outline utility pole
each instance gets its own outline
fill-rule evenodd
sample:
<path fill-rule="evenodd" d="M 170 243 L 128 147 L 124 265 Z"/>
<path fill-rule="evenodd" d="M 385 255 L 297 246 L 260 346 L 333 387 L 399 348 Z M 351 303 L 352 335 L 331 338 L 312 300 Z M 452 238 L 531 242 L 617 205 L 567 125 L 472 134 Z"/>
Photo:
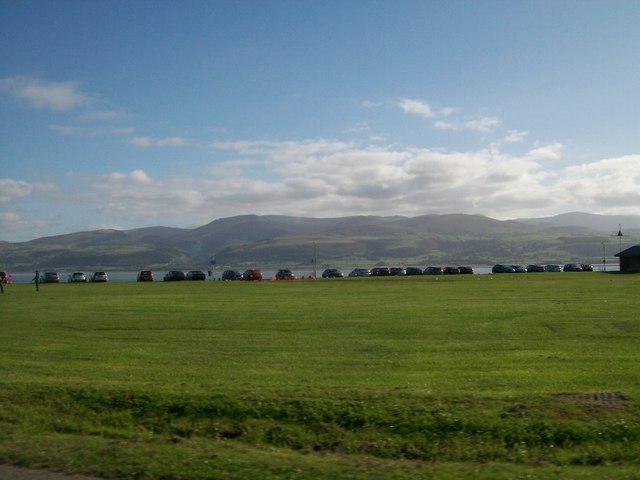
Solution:
<path fill-rule="evenodd" d="M 318 243 L 314 242 L 314 254 L 312 262 L 313 264 L 313 278 L 316 279 L 317 277 L 317 244 Z"/>
<path fill-rule="evenodd" d="M 619 224 L 619 230 L 617 234 L 617 235 L 619 239 L 619 251 L 622 251 L 621 244 L 623 235 L 621 229 L 621 224 Z"/>

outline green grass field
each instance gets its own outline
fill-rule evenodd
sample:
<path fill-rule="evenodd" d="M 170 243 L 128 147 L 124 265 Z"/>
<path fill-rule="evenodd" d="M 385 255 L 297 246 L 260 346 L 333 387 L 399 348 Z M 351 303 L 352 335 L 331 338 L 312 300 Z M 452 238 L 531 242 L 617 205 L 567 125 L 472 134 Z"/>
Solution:
<path fill-rule="evenodd" d="M 278 282 L 219 282 L 76 284 L 42 285 L 38 294 L 32 285 L 8 285 L 0 299 L 0 462 L 116 478 L 164 479 L 327 478 L 398 479 L 432 478 L 640 478 L 640 284 L 640 276 L 596 273 L 383 278 Z"/>

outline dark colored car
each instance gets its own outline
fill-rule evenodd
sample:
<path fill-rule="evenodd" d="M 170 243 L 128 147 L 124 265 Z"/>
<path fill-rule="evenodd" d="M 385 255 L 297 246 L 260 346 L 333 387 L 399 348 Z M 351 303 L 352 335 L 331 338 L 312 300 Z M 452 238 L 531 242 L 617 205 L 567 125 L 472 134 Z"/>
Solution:
<path fill-rule="evenodd" d="M 152 281 L 154 280 L 154 276 L 152 271 L 147 270 L 143 270 L 138 273 L 137 277 L 137 281 L 139 282 L 148 281 Z"/>
<path fill-rule="evenodd" d="M 390 276 L 391 274 L 390 268 L 386 267 L 376 267 L 372 269 L 371 270 L 371 276 Z"/>
<path fill-rule="evenodd" d="M 277 281 L 278 280 L 295 280 L 296 278 L 295 276 L 290 269 L 279 269 L 276 273 L 275 277 Z"/>
<path fill-rule="evenodd" d="M 549 264 L 545 266 L 545 271 L 548 272 L 560 272 L 562 271 L 560 265 L 554 264 Z"/>
<path fill-rule="evenodd" d="M 521 265 L 511 265 L 511 269 L 512 267 L 514 269 L 514 273 L 525 273 L 527 272 L 526 268 Z"/>
<path fill-rule="evenodd" d="M 593 270 L 593 266 L 589 264 L 581 264 L 582 271 L 588 272 L 592 272 Z"/>
<path fill-rule="evenodd" d="M 206 280 L 206 276 L 204 272 L 202 271 L 189 271 L 186 276 L 187 280 L 197 280 L 202 281 Z"/>
<path fill-rule="evenodd" d="M 60 277 L 58 273 L 56 272 L 46 272 L 41 276 L 40 281 L 43 283 L 59 283 L 60 281 Z"/>
<path fill-rule="evenodd" d="M 260 281 L 263 279 L 263 275 L 261 271 L 258 269 L 249 269 L 244 272 L 242 276 L 243 280 L 248 281 Z"/>
<path fill-rule="evenodd" d="M 325 269 L 322 274 L 322 278 L 343 278 L 344 274 L 338 269 L 334 268 L 328 268 L 330 269 Z"/>
<path fill-rule="evenodd" d="M 528 273 L 538 273 L 545 272 L 545 269 L 543 265 L 533 264 L 526 266 L 526 268 Z"/>
<path fill-rule="evenodd" d="M 239 271 L 235 270 L 225 270 L 222 275 L 221 278 L 223 280 L 242 280 L 243 278 L 242 274 Z"/>
<path fill-rule="evenodd" d="M 392 267 L 388 270 L 390 270 L 390 275 L 393 276 L 402 276 L 406 275 L 406 269 L 402 267 Z"/>
<path fill-rule="evenodd" d="M 460 272 L 458 267 L 444 267 L 443 270 L 443 274 L 451 275 L 452 274 L 459 274 Z"/>
<path fill-rule="evenodd" d="M 0 283 L 5 284 L 9 284 L 12 282 L 12 278 L 7 272 L 1 271 L 0 272 Z"/>
<path fill-rule="evenodd" d="M 405 270 L 405 274 L 409 276 L 410 275 L 422 275 L 423 273 L 422 269 L 418 267 L 407 267 Z"/>
<path fill-rule="evenodd" d="M 496 274 L 497 273 L 515 273 L 515 271 L 513 267 L 509 265 L 508 265 L 497 264 L 492 267 L 492 273 Z"/>
<path fill-rule="evenodd" d="M 472 267 L 468 266 L 459 266 L 458 269 L 460 274 L 474 274 L 474 270 Z"/>
<path fill-rule="evenodd" d="M 442 275 L 443 273 L 443 269 L 442 267 L 434 266 L 429 266 L 423 271 L 424 275 Z"/>
<path fill-rule="evenodd" d="M 366 277 L 371 276 L 371 272 L 369 269 L 363 268 L 355 268 L 350 272 L 348 276 L 351 277 Z"/>
<path fill-rule="evenodd" d="M 184 272 L 183 271 L 171 270 L 164 275 L 163 280 L 164 281 L 183 281 L 187 278 Z"/>
<path fill-rule="evenodd" d="M 578 264 L 573 263 L 569 263 L 569 264 L 564 265 L 563 270 L 565 272 L 579 272 L 583 271 L 582 267 Z"/>

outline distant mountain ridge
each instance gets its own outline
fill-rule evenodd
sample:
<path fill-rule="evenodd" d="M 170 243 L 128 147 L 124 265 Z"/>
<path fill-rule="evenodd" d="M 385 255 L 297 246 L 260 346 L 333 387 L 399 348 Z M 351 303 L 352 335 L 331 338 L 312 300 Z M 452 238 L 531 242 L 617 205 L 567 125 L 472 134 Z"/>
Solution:
<path fill-rule="evenodd" d="M 640 216 L 624 215 L 619 216 L 590 214 L 581 212 L 571 212 L 550 217 L 546 217 L 526 219 L 517 219 L 516 221 L 532 225 L 562 227 L 580 227 L 586 229 L 612 233 L 617 233 L 619 226 L 624 227 L 624 231 L 630 231 L 636 234 L 640 227 Z"/>
<path fill-rule="evenodd" d="M 99 230 L 73 233 L 36 239 L 28 242 L 0 242 L 0 269 L 16 271 L 35 269 L 133 269 L 156 268 L 206 269 L 214 258 L 217 264 L 237 267 L 278 265 L 293 266 L 310 265 L 312 257 L 317 256 L 318 266 L 363 265 L 397 265 L 462 264 L 487 265 L 498 263 L 561 263 L 571 261 L 595 263 L 601 261 L 603 246 L 608 251 L 609 263 L 617 251 L 621 239 L 616 237 L 618 225 L 622 224 L 624 245 L 640 244 L 640 216 L 604 216 L 575 212 L 551 217 L 501 221 L 484 216 L 458 214 L 409 217 L 397 216 L 359 216 L 327 218 L 246 215 L 217 219 L 205 225 L 192 229 L 157 226 L 125 230 Z"/>

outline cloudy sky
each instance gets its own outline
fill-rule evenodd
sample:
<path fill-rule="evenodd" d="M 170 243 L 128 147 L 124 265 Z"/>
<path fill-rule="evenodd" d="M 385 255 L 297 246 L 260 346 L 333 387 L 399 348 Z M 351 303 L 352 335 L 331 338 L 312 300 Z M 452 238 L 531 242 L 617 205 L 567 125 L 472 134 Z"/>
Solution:
<path fill-rule="evenodd" d="M 444 1 L 374 0 L 179 0 L 0 0 L 0 240 L 23 241 L 43 236 L 102 228 L 124 229 L 155 225 L 193 228 L 223 217 L 252 213 L 323 217 L 359 215 L 481 214 L 500 219 L 547 216 L 572 211 L 608 214 L 640 214 L 640 4 L 637 0 Z"/>

